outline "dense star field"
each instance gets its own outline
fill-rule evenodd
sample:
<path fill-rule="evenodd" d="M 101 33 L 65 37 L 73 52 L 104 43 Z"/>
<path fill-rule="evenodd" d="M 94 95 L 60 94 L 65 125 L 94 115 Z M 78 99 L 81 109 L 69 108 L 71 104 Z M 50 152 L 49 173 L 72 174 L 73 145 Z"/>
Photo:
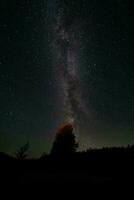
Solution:
<path fill-rule="evenodd" d="M 0 5 L 0 77 L 0 150 L 12 154 L 14 153 L 17 147 L 29 141 L 31 145 L 31 155 L 35 156 L 39 155 L 43 152 L 49 152 L 58 126 L 65 122 L 70 122 L 74 124 L 76 136 L 79 142 L 79 149 L 86 149 L 90 147 L 115 146 L 123 146 L 134 144 L 134 59 L 133 55 L 134 49 L 134 23 L 133 2 L 126 0 L 74 0 L 70 1 L 66 0 L 42 0 L 38 1 L 34 0 L 30 1 L 23 0 L 19 1 L 1 0 Z"/>

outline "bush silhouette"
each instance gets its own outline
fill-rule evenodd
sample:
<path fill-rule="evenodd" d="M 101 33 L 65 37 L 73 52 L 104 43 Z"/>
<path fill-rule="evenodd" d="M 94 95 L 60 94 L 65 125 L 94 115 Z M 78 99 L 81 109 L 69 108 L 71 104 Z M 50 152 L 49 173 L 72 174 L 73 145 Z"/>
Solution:
<path fill-rule="evenodd" d="M 51 154 L 59 156 L 65 156 L 63 155 L 69 156 L 74 153 L 75 153 L 78 146 L 78 145 L 75 140 L 75 135 L 73 133 L 73 125 L 69 123 L 67 123 L 63 125 L 58 129 L 56 136 L 56 138 L 54 142 L 52 147 Z"/>

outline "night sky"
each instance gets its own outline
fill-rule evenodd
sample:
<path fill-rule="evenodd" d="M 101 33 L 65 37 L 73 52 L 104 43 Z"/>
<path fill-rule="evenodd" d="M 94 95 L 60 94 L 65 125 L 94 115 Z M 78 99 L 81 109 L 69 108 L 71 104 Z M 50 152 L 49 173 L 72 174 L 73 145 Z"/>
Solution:
<path fill-rule="evenodd" d="M 29 0 L 13 1 L 1 0 L 0 3 L 0 150 L 12 154 L 17 150 L 15 149 L 29 140 L 31 147 L 31 154 L 34 156 L 41 155 L 44 151 L 49 152 L 58 126 L 65 121 L 74 123 L 76 136 L 79 143 L 79 149 L 86 149 L 90 147 L 115 146 L 134 144 L 134 54 L 134 12 L 133 1 L 125 0 L 61 0 Z"/>

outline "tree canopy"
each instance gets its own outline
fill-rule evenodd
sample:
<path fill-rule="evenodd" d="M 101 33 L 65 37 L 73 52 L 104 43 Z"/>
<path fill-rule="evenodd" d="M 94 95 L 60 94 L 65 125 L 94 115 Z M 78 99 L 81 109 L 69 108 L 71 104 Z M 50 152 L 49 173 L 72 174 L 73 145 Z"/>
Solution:
<path fill-rule="evenodd" d="M 52 147 L 51 154 L 62 156 L 68 156 L 74 153 L 74 151 L 75 153 L 78 146 L 77 142 L 76 144 L 75 135 L 73 133 L 73 125 L 70 123 L 66 123 L 61 126 L 60 127 L 57 132 L 56 135 L 56 137 Z"/>

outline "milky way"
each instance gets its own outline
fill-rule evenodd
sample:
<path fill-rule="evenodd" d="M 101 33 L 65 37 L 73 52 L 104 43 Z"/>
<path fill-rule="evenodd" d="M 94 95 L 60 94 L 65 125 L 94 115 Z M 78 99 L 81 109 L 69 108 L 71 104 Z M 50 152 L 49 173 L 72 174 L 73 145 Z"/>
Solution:
<path fill-rule="evenodd" d="M 125 145 L 134 143 L 134 77 L 134 60 L 133 56 L 134 48 L 134 22 L 133 1 L 120 0 L 54 0 L 28 1 L 24 0 L 18 1 L 7 1 L 3 0 L 0 9 L 1 16 L 0 23 L 1 42 L 0 55 L 0 151 L 14 153 L 17 148 L 25 144 L 28 139 L 32 147 L 31 151 L 35 155 L 41 155 L 43 151 L 49 152 L 54 139 L 57 126 L 67 121 L 75 121 L 75 126 L 78 131 L 74 131 L 78 137 L 79 149 L 86 149 L 90 147 L 95 147 Z"/>
<path fill-rule="evenodd" d="M 77 115 L 81 114 L 86 115 L 86 107 L 84 101 L 82 100 L 81 87 L 79 73 L 79 58 L 80 36 L 80 28 L 75 21 L 73 18 L 71 22 L 68 26 L 66 22 L 66 17 L 64 11 L 64 5 L 59 1 L 58 3 L 54 1 L 50 1 L 48 7 L 48 14 L 54 17 L 55 21 L 50 21 L 51 25 L 51 29 L 53 37 L 52 40 L 52 50 L 54 55 L 53 60 L 54 58 L 54 63 L 55 73 L 57 78 L 57 82 L 59 87 L 57 92 L 59 93 L 61 104 L 63 108 L 63 116 L 64 114 L 66 120 L 72 120 L 74 121 L 77 116 Z"/>

